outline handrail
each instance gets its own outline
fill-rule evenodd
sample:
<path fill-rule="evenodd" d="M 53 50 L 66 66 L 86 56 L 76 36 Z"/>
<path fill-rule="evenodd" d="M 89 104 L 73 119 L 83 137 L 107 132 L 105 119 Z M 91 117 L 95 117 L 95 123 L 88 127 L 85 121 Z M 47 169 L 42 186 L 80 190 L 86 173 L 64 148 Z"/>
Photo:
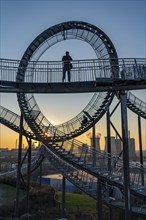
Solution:
<path fill-rule="evenodd" d="M 128 92 L 128 98 L 130 102 L 131 102 L 137 107 L 141 109 L 141 108 L 145 108 L 146 110 L 146 102 L 143 101 L 130 92 Z"/>
<path fill-rule="evenodd" d="M 128 90 L 127 97 L 127 101 L 128 99 L 127 106 L 127 107 L 138 115 L 146 119 L 146 102 L 143 101 L 137 97 L 132 93 L 129 91 Z"/>
<path fill-rule="evenodd" d="M 79 82 L 90 81 L 96 81 L 100 79 L 111 79 L 111 78 L 115 79 L 115 72 L 118 72 L 118 76 L 116 73 L 116 79 L 124 79 L 128 80 L 133 79 L 146 79 L 146 58 L 119 58 L 118 61 L 119 65 L 111 65 L 110 59 L 104 59 L 82 60 L 77 60 L 72 61 L 73 67 L 71 71 L 71 82 L 76 82 L 81 81 Z M 23 73 L 23 65 L 19 66 L 20 61 L 10 60 L 4 59 L 0 59 L 0 81 L 21 82 L 31 83 L 29 82 L 37 83 L 55 83 L 62 82 L 62 69 L 63 65 L 62 61 L 30 61 L 27 65 L 26 69 Z M 116 59 L 113 59 L 112 62 L 113 63 Z"/>
<path fill-rule="evenodd" d="M 17 132 L 19 131 L 20 120 L 20 116 L 17 114 L 4 107 L 0 105 L 0 123 L 2 123 L 8 126 L 12 129 Z M 31 130 L 29 126 L 28 125 L 24 119 L 23 124 L 23 135 L 28 136 L 26 137 L 30 137 L 34 139 L 38 139 L 37 138 Z"/>

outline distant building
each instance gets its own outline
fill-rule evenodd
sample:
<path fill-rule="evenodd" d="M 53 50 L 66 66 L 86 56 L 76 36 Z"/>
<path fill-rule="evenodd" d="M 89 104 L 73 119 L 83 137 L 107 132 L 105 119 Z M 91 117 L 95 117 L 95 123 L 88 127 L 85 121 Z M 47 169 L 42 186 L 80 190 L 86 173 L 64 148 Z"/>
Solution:
<path fill-rule="evenodd" d="M 133 161 L 137 160 L 136 159 L 136 155 L 135 146 L 135 139 L 134 138 L 130 138 L 129 140 L 128 138 L 129 150 L 129 159 Z"/>
<path fill-rule="evenodd" d="M 111 154 L 114 155 L 119 156 L 122 151 L 122 143 L 120 139 L 117 139 L 113 136 L 109 137 L 111 138 Z M 133 138 L 128 138 L 129 152 L 129 158 L 130 160 L 134 160 L 135 162 L 136 158 L 135 143 L 135 139 Z M 107 139 L 107 137 L 105 137 L 105 147 L 104 151 L 107 152 L 108 152 Z"/>
<path fill-rule="evenodd" d="M 10 152 L 11 151 L 7 148 L 0 148 L 0 157 L 5 157 L 9 156 Z"/>
<path fill-rule="evenodd" d="M 122 148 L 121 144 L 122 144 L 121 140 L 116 138 L 115 141 L 115 143 L 117 155 L 121 155 L 120 154 L 122 150 Z"/>
<path fill-rule="evenodd" d="M 115 137 L 113 136 L 110 137 L 111 143 L 111 154 L 114 155 L 119 156 L 119 155 L 121 152 L 121 140 L 119 139 L 115 139 Z M 105 150 L 104 148 L 105 152 L 108 152 L 107 139 L 107 137 L 105 137 Z"/>
<path fill-rule="evenodd" d="M 100 151 L 100 136 L 96 136 L 98 137 L 95 137 L 95 146 L 94 146 L 96 150 Z M 93 148 L 94 143 L 93 145 L 93 137 L 90 137 L 90 143 Z"/>

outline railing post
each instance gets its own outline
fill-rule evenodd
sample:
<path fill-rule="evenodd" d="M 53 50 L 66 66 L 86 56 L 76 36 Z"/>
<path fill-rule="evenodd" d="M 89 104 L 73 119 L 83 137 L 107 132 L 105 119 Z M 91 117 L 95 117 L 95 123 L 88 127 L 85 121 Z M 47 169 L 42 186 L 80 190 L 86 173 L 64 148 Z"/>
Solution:
<path fill-rule="evenodd" d="M 124 79 L 126 78 L 126 74 L 125 63 L 124 59 L 122 59 L 123 65 L 123 69 L 121 71 L 121 78 Z"/>
<path fill-rule="evenodd" d="M 78 73 L 78 82 L 80 82 L 80 72 L 79 61 L 78 62 L 78 69 L 77 67 Z"/>
<path fill-rule="evenodd" d="M 35 66 L 33 62 L 33 69 L 34 75 L 33 73 L 34 77 L 33 75 L 34 79 L 34 82 L 36 82 L 36 78 L 37 76 L 36 71 L 37 71 L 36 67 L 36 63 Z"/>
<path fill-rule="evenodd" d="M 52 69 L 50 69 L 50 84 L 52 81 Z"/>
<path fill-rule="evenodd" d="M 95 60 L 93 60 L 93 67 L 94 71 L 92 72 L 94 72 L 93 77 L 93 82 L 95 80 L 96 83 L 96 69 Z"/>
<path fill-rule="evenodd" d="M 137 75 L 135 74 L 134 78 L 137 78 L 139 74 L 137 63 L 136 59 L 134 59 L 135 64 L 136 68 Z"/>

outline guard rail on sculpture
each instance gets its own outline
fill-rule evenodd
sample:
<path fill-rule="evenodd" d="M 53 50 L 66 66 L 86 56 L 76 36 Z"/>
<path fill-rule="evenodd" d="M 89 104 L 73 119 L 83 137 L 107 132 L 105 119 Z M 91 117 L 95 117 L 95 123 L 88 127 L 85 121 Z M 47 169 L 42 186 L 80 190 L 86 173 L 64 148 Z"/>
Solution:
<path fill-rule="evenodd" d="M 103 80 L 114 79 L 123 79 L 127 80 L 140 79 L 146 79 L 146 58 L 136 58 L 138 59 L 130 58 L 118 58 L 120 59 L 114 59 L 111 63 L 109 59 L 79 60 L 72 61 L 73 67 L 71 70 L 71 82 L 83 82 Z M 21 61 L 21 67 L 20 65 L 20 61 L 14 60 L 0 59 L 0 80 L 10 82 L 21 82 L 32 83 L 30 82 L 37 83 L 58 83 L 62 82 L 62 73 L 63 63 L 60 61 L 29 61 L 28 66 L 23 68 L 23 62 L 27 61 Z M 112 63 L 116 60 L 115 65 Z M 119 65 L 116 65 L 118 61 Z M 19 70 L 19 76 L 17 74 Z"/>
<path fill-rule="evenodd" d="M 128 92 L 127 95 L 127 104 L 128 108 L 140 116 L 146 119 L 146 102 L 143 101 L 130 92 Z"/>

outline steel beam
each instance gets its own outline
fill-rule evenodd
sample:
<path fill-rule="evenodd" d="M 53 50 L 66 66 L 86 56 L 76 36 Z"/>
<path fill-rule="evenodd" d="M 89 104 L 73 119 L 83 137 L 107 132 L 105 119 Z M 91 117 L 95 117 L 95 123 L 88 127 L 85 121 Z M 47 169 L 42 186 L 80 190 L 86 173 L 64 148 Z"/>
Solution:
<path fill-rule="evenodd" d="M 42 161 L 40 164 L 40 170 L 38 171 L 40 171 L 39 175 L 40 175 L 39 181 L 40 185 L 40 190 L 42 186 L 41 178 L 42 176 Z"/>
<path fill-rule="evenodd" d="M 104 219 L 102 217 L 102 191 L 101 193 L 102 189 L 102 184 L 100 180 L 98 180 L 97 185 L 97 205 L 98 215 L 98 219 L 100 220 Z"/>
<path fill-rule="evenodd" d="M 106 114 L 107 128 L 107 146 L 108 160 L 108 171 L 111 171 L 111 139 L 110 135 L 111 137 L 110 132 L 110 118 L 109 107 Z"/>
<path fill-rule="evenodd" d="M 129 165 L 129 155 L 128 138 L 128 131 L 127 114 L 127 93 L 126 95 L 125 91 L 122 91 L 120 95 L 121 103 L 121 115 L 122 127 L 122 131 L 123 149 L 123 160 L 124 178 L 124 186 L 125 204 L 125 220 L 127 220 L 131 219 L 131 206 L 130 189 L 130 182 Z"/>
<path fill-rule="evenodd" d="M 139 140 L 139 147 L 140 159 L 141 169 L 142 167 L 141 176 L 141 182 L 144 187 L 144 179 L 143 164 L 143 158 L 142 143 L 142 139 L 141 124 L 141 119 L 139 115 L 138 118 L 138 126 Z"/>
<path fill-rule="evenodd" d="M 92 128 L 92 134 L 93 144 L 92 142 L 93 146 L 93 167 L 97 166 L 96 165 L 96 153 L 94 151 L 98 150 L 96 148 L 95 133 L 96 131 L 95 128 L 95 124 Z"/>
<path fill-rule="evenodd" d="M 64 176 L 63 175 L 62 184 L 62 205 L 61 209 L 62 207 L 61 212 L 61 217 L 64 218 L 65 216 L 65 198 L 66 184 L 66 180 Z"/>
<path fill-rule="evenodd" d="M 18 218 L 19 216 L 19 197 L 20 187 L 21 171 L 21 166 L 22 150 L 22 141 L 23 135 L 22 137 L 23 129 L 23 116 L 21 112 L 20 122 L 20 126 L 19 141 L 18 156 L 17 174 L 16 189 L 16 194 L 15 209 L 14 214 L 15 218 Z"/>
<path fill-rule="evenodd" d="M 27 189 L 26 204 L 26 210 L 29 215 L 29 196 L 30 186 L 30 182 L 31 168 L 31 147 L 32 141 L 30 138 L 28 144 L 29 144 L 28 151 L 28 160 L 27 175 Z"/>

